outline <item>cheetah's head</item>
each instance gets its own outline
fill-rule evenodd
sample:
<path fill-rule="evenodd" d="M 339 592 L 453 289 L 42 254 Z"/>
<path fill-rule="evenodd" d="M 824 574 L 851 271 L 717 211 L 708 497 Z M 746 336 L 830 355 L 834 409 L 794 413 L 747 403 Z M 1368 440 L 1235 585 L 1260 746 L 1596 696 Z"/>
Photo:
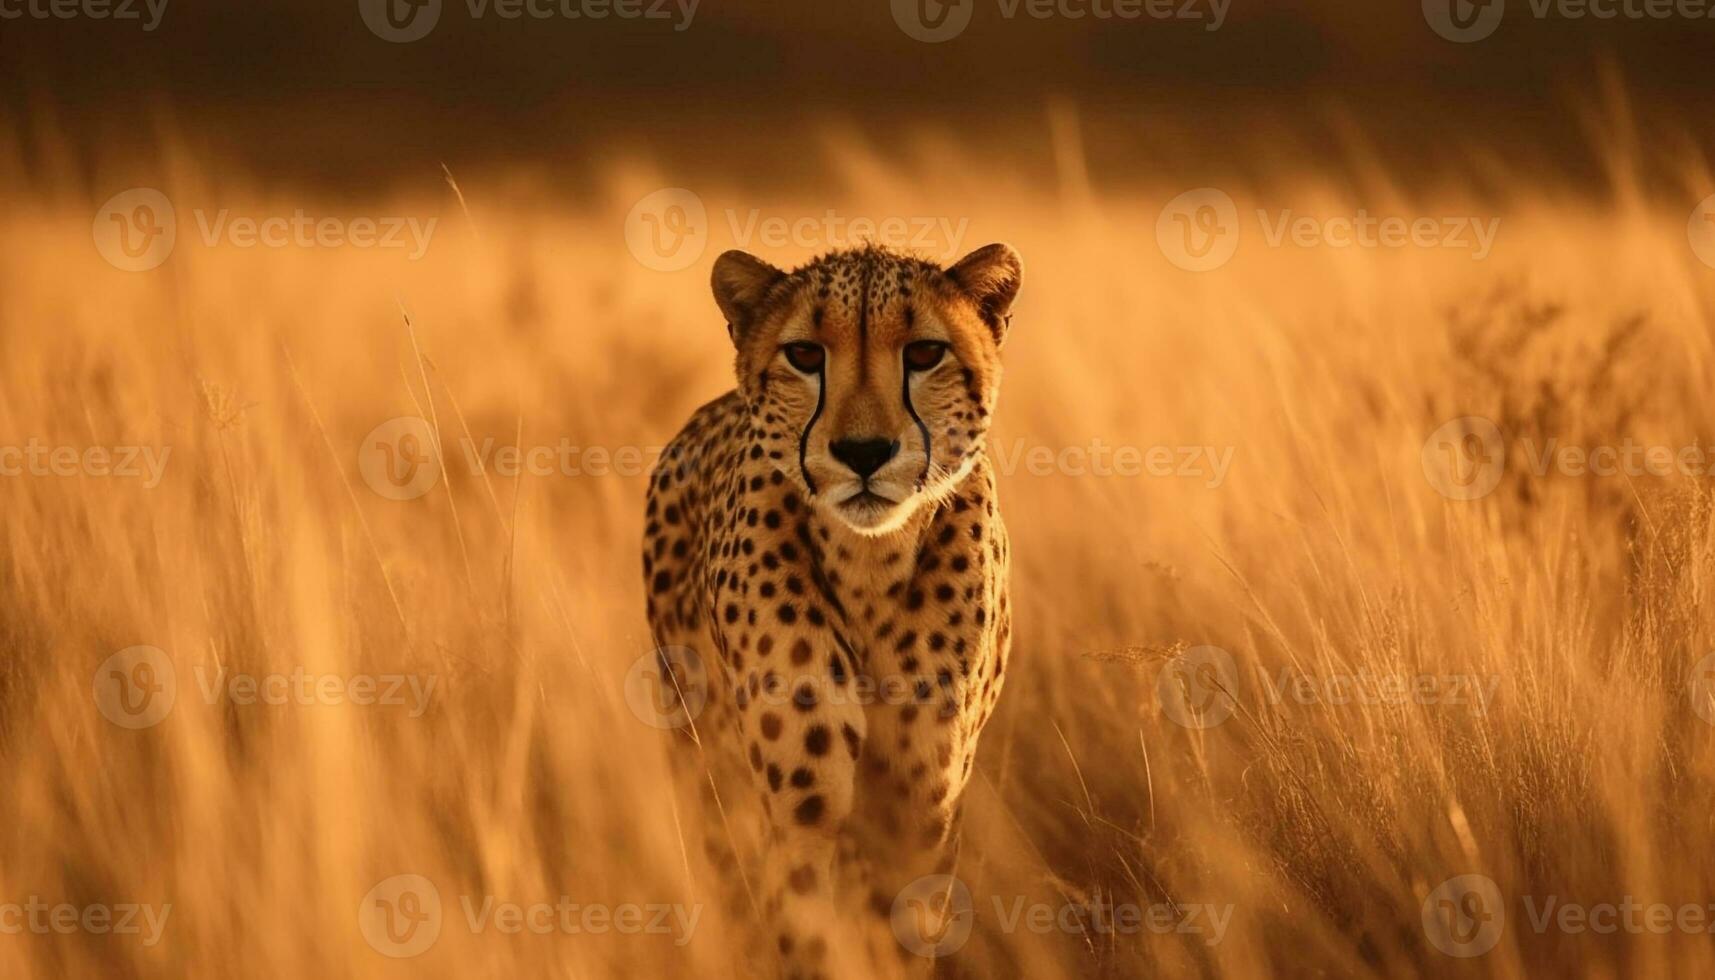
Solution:
<path fill-rule="evenodd" d="M 874 245 L 828 254 L 788 274 L 742 251 L 727 251 L 714 263 L 713 290 L 737 349 L 736 374 L 761 452 L 817 503 L 862 533 L 881 534 L 899 527 L 923 502 L 949 494 L 981 454 L 1002 378 L 999 356 L 1023 270 L 1017 253 L 1005 244 L 990 244 L 946 268 Z"/>

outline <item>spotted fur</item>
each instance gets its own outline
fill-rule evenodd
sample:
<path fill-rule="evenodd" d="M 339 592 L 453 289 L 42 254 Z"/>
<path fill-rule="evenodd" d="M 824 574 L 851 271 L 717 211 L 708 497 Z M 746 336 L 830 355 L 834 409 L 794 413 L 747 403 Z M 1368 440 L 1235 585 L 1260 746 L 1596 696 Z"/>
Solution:
<path fill-rule="evenodd" d="M 951 866 L 960 808 L 981 730 L 997 702 L 1009 648 L 1008 545 L 984 444 L 1000 386 L 1000 353 L 1022 271 L 1017 255 L 1005 245 L 990 245 L 947 269 L 876 246 L 832 253 L 788 274 L 744 253 L 728 252 L 714 266 L 713 288 L 736 348 L 737 389 L 698 410 L 671 444 L 649 483 L 643 560 L 651 625 L 658 644 L 693 649 L 706 668 L 707 707 L 691 721 L 686 751 L 721 810 L 705 816 L 715 859 L 765 922 L 771 947 L 787 976 L 812 976 L 830 967 L 830 924 L 845 916 L 854 895 L 884 916 L 904 884 Z M 796 367 L 787 347 L 812 344 L 823 353 L 819 370 Z M 934 366 L 914 371 L 906 360 L 936 347 L 946 345 Z"/>

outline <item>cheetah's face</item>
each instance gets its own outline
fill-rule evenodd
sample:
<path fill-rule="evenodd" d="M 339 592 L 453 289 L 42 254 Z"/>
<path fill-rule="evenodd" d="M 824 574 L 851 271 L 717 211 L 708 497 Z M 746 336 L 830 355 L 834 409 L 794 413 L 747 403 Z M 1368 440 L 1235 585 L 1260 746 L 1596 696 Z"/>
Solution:
<path fill-rule="evenodd" d="M 739 389 L 751 412 L 753 454 L 766 456 L 817 504 L 861 532 L 879 534 L 897 528 L 921 503 L 953 490 L 980 453 L 997 398 L 1000 376 L 999 353 L 1021 277 L 1020 259 L 1010 247 L 996 243 L 979 250 L 947 269 L 874 246 L 831 254 L 788 274 L 740 251 L 722 254 L 713 271 L 714 291 L 736 345 Z"/>

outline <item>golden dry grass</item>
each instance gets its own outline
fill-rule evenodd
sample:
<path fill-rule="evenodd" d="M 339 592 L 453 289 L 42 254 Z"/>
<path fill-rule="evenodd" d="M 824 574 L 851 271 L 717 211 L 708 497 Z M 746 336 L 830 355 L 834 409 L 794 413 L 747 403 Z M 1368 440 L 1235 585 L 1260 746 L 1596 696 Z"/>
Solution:
<path fill-rule="evenodd" d="M 1195 276 L 1165 262 L 1151 234 L 1161 203 L 1187 187 L 1149 182 L 1096 191 L 1063 152 L 1061 184 L 1046 188 L 937 146 L 906 167 L 834 138 L 809 166 L 825 176 L 815 193 L 761 195 L 713 175 L 662 174 L 629 160 L 596 175 L 588 202 L 541 207 L 539 183 L 460 173 L 468 215 L 451 194 L 320 206 L 320 213 L 441 217 L 421 262 L 385 250 L 208 247 L 195 239 L 188 208 L 286 215 L 317 200 L 215 171 L 180 153 L 155 182 L 180 208 L 180 243 L 168 264 L 147 274 L 115 271 L 90 246 L 90 215 L 116 184 L 85 198 L 13 182 L 0 292 L 0 443 L 172 446 L 161 485 L 86 476 L 0 478 L 0 902 L 172 903 L 162 942 L 98 935 L 0 935 L 0 976 L 15 977 L 715 976 L 745 968 L 695 863 L 688 881 L 659 738 L 626 710 L 621 678 L 648 646 L 640 584 L 641 477 L 477 477 L 458 467 L 425 498 L 397 503 L 370 492 L 356 472 L 359 440 L 389 417 L 433 414 L 445 438 L 649 448 L 663 443 L 692 408 L 729 387 L 729 349 L 704 279 L 726 236 L 722 217 L 704 259 L 681 273 L 653 272 L 630 257 L 619 229 L 630 204 L 656 187 L 690 184 L 719 212 L 969 217 L 964 247 L 1008 239 L 1027 259 L 996 438 L 1004 446 L 1231 446 L 1227 479 L 1008 474 L 1001 491 L 1015 546 L 1016 663 L 972 780 L 960 873 L 978 895 L 974 937 L 944 968 L 973 975 L 1699 975 L 1715 970 L 1709 935 L 1535 933 L 1522 901 L 1710 903 L 1715 729 L 1692 710 L 1691 667 L 1710 649 L 1715 556 L 1709 479 L 1534 477 L 1512 464 L 1498 491 L 1476 502 L 1447 501 L 1424 479 L 1419 452 L 1432 429 L 1460 414 L 1494 418 L 1510 436 L 1582 445 L 1708 442 L 1715 276 L 1685 246 L 1691 190 L 1646 198 L 1621 167 L 1604 199 L 1558 196 L 1510 174 L 1498 199 L 1406 193 L 1384 175 L 1222 184 L 1247 209 L 1502 217 L 1496 254 L 1479 264 L 1458 251 L 1265 248 L 1253 224 L 1227 267 Z M 458 895 L 507 901 L 709 902 L 686 947 L 660 937 L 472 934 Z M 208 703 L 198 678 L 216 671 L 416 675 L 438 682 L 431 708 Z M 1231 905 L 1225 936 L 1009 931 L 992 914 L 1000 899 Z M 1268 683 L 1286 668 L 1313 677 L 1471 674 L 1498 683 L 1486 712 L 1448 704 L 1275 704 Z M 448 920 L 435 947 L 415 959 L 384 959 L 359 934 L 357 904 L 375 882 L 408 871 L 436 882 Z M 1420 912 L 1432 888 L 1463 872 L 1489 875 L 1508 898 L 1506 933 L 1488 955 L 1453 960 L 1427 942 Z M 105 721 L 91 697 L 99 663 L 137 643 L 163 648 L 177 666 L 178 704 L 159 726 L 131 732 Z M 1194 732 L 1163 714 L 1156 679 L 1174 654 L 1202 644 L 1225 648 L 1239 665 L 1232 720 Z"/>

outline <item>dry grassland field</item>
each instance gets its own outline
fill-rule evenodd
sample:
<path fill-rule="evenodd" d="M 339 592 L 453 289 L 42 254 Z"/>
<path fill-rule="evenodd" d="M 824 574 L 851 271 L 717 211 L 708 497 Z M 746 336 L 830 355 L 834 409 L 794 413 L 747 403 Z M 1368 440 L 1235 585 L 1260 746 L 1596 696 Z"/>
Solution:
<path fill-rule="evenodd" d="M 799 124 L 791 183 L 760 179 L 740 154 L 693 164 L 616 139 L 567 171 L 497 159 L 341 189 L 223 156 L 188 121 L 161 128 L 135 154 L 88 149 L 68 122 L 18 124 L 0 160 L 0 978 L 764 977 L 784 967 L 749 938 L 768 910 L 729 907 L 675 778 L 639 553 L 649 469 L 692 411 L 733 387 L 733 347 L 708 284 L 716 255 L 740 247 L 786 269 L 862 241 L 889 241 L 942 266 L 997 240 L 1024 258 L 988 451 L 1012 542 L 1012 659 L 966 786 L 953 897 L 832 918 L 827 976 L 1114 977 L 1689 977 L 1715 974 L 1715 416 L 1715 176 L 1696 150 L 1636 125 L 1633 99 L 1616 80 L 1599 106 L 1565 118 L 1599 177 L 1589 182 L 1516 164 L 1505 140 L 1474 136 L 1460 174 L 1403 174 L 1354 131 L 1322 167 L 1266 157 L 1274 131 L 1247 134 L 1245 166 L 1213 170 L 1168 148 L 1126 170 L 1094 156 L 1094 113 L 1072 98 L 1021 106 L 1004 151 L 986 152 L 926 123 L 886 139 L 834 116 Z"/>

